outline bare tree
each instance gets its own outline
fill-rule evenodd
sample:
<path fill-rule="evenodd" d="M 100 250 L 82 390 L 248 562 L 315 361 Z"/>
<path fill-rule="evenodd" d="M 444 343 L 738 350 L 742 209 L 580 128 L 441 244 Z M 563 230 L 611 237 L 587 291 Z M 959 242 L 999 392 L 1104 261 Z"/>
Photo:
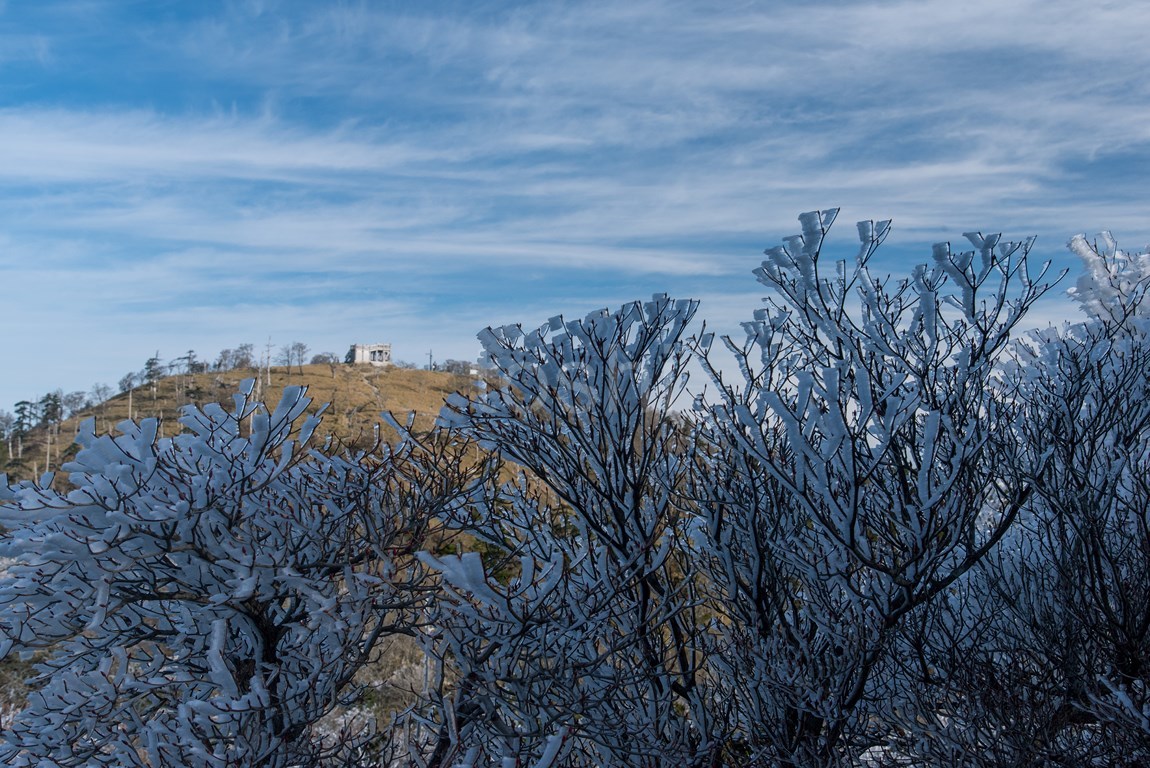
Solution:
<path fill-rule="evenodd" d="M 111 398 L 113 393 L 111 387 L 103 383 L 96 383 L 90 388 L 88 398 L 91 403 L 95 405 L 99 405 L 104 403 Z"/>
<path fill-rule="evenodd" d="M 298 341 L 294 341 L 290 346 L 291 355 L 298 367 L 300 375 L 303 375 L 303 367 L 309 348 L 308 344 Z"/>
<path fill-rule="evenodd" d="M 256 368 L 253 344 L 245 343 L 234 349 L 228 348 L 221 351 L 217 358 L 214 368 L 221 371 L 243 368 Z"/>
<path fill-rule="evenodd" d="M 16 418 L 13 414 L 0 409 L 0 439 L 5 440 L 6 452 L 6 458 L 10 459 L 13 458 L 13 442 L 16 432 L 15 428 L 16 424 Z"/>
<path fill-rule="evenodd" d="M 286 344 L 280 347 L 274 359 L 275 364 L 287 367 L 290 374 L 290 368 L 295 359 L 292 345 Z"/>
<path fill-rule="evenodd" d="M 324 364 L 328 365 L 332 378 L 335 378 L 337 370 L 342 362 L 339 356 L 334 353 L 328 352 L 326 353 L 320 353 L 313 356 L 310 362 L 312 364 Z"/>
<path fill-rule="evenodd" d="M 458 375 L 468 375 L 475 368 L 474 364 L 464 360 L 447 359 L 441 365 L 441 370 Z"/>
<path fill-rule="evenodd" d="M 86 408 L 91 404 L 87 393 L 83 391 L 75 391 L 64 394 L 61 399 L 63 410 L 64 418 L 70 418 Z"/>

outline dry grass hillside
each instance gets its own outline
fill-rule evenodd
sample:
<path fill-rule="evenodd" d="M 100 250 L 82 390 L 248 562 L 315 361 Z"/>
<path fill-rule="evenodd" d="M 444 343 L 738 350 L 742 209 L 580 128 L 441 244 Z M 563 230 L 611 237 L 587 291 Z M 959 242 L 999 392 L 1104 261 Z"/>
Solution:
<path fill-rule="evenodd" d="M 314 410 L 327 403 L 320 435 L 332 435 L 350 446 L 374 443 L 377 428 L 385 441 L 394 438 L 394 432 L 382 424 L 380 414 L 388 410 L 402 421 L 408 412 L 416 412 L 415 429 L 429 429 L 446 398 L 453 392 L 473 392 L 474 378 L 451 373 L 401 368 L 322 364 L 288 368 L 274 367 L 259 378 L 254 397 L 275 406 L 285 386 L 307 386 Z M 94 418 L 97 433 L 111 432 L 120 421 L 157 416 L 161 421 L 161 436 L 179 432 L 178 416 L 184 405 L 217 402 L 231 409 L 234 395 L 244 379 L 257 377 L 254 368 L 170 376 L 111 398 L 53 426 L 34 428 L 24 439 L 20 456 L 15 449 L 0 469 L 8 474 L 10 480 L 29 479 L 60 468 L 77 450 L 72 440 L 84 419 Z"/>

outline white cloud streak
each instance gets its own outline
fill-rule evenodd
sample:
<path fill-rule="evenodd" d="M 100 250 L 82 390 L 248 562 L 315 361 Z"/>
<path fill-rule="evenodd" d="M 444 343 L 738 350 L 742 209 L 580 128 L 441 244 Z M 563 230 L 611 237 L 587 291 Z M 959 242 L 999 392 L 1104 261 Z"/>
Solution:
<path fill-rule="evenodd" d="M 0 111 L 0 278 L 9 289 L 9 314 L 25 319 L 1 337 L 7 348 L 31 357 L 71 333 L 73 344 L 108 350 L 109 365 L 126 369 L 155 350 L 221 346 L 311 331 L 331 345 L 340 335 L 408 338 L 465 356 L 477 326 L 520 318 L 528 324 L 581 301 L 587 309 L 660 290 L 731 297 L 745 295 L 760 249 L 793 232 L 798 211 L 840 204 L 846 218 L 895 218 L 891 267 L 968 228 L 999 228 L 1014 236 L 1039 233 L 1041 252 L 1057 257 L 1070 234 L 1109 226 L 1131 248 L 1150 240 L 1150 212 L 1136 168 L 1150 161 L 1150 49 L 1144 43 L 1150 8 L 1134 2 L 940 2 L 728 3 L 660 1 L 457 5 L 437 13 L 425 7 L 269 2 L 226 3 L 222 12 L 127 17 L 116 3 L 75 3 L 50 17 L 60 25 L 10 32 L 0 64 L 0 91 L 12 95 Z M 46 361 L 35 374 L 0 386 L 0 405 L 56 386 L 81 387 L 73 368 Z M 97 49 L 106 31 L 126 25 L 130 46 Z M 24 80 L 43 83 L 42 93 L 15 86 Z M 113 87 L 124 72 L 134 86 Z"/>

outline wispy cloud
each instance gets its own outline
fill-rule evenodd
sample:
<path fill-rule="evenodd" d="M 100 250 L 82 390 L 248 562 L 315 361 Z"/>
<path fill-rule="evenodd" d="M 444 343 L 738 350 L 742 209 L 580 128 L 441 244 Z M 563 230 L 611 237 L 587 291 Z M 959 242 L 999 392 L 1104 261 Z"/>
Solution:
<path fill-rule="evenodd" d="M 4 347 L 20 359 L 45 359 L 0 385 L 0 405 L 56 386 L 77 387 L 121 373 L 153 352 L 302 337 L 318 349 L 379 337 L 412 359 L 434 346 L 453 358 L 473 355 L 472 333 L 482 325 L 581 312 L 659 291 L 702 296 L 734 329 L 761 249 L 794 231 L 797 212 L 838 204 L 845 219 L 894 217 L 896 226 L 884 265 L 897 272 L 927 254 L 930 243 L 977 227 L 1040 235 L 1039 252 L 1071 265 L 1061 246 L 1073 232 L 1110 226 L 1131 247 L 1150 241 L 1150 218 L 1138 169 L 1150 162 L 1150 49 L 1144 43 L 1150 10 L 1135 2 L 801 2 L 702 3 L 673 0 L 562 3 L 330 4 L 278 1 L 158 5 L 87 1 L 4 8 L 0 82 L 0 271 L 14 325 L 0 335 Z M 64 363 L 41 352 L 62 345 L 101 353 Z M 848 226 L 840 224 L 843 255 L 853 250 Z"/>

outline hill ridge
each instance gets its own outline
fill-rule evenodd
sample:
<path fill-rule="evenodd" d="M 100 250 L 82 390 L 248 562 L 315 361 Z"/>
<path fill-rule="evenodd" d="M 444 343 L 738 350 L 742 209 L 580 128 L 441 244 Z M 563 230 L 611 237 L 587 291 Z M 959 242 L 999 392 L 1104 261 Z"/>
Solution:
<path fill-rule="evenodd" d="M 454 392 L 472 392 L 474 378 L 463 374 L 396 367 L 376 367 L 342 364 L 307 364 L 289 367 L 274 367 L 261 371 L 251 368 L 169 375 L 124 391 L 56 422 L 38 424 L 22 436 L 15 436 L 0 444 L 0 472 L 6 472 L 10 482 L 38 477 L 49 471 L 56 471 L 75 454 L 74 437 L 83 421 L 94 418 L 97 434 L 112 433 L 121 421 L 157 417 L 161 423 L 160 436 L 170 436 L 179 432 L 176 421 L 183 405 L 217 403 L 231 411 L 234 407 L 233 397 L 245 379 L 257 380 L 250 399 L 270 404 L 273 409 L 286 386 L 305 386 L 312 401 L 312 412 L 327 403 L 320 434 L 328 434 L 353 448 L 374 442 L 377 434 L 390 441 L 396 433 L 382 421 L 381 414 L 389 411 L 398 415 L 416 412 L 415 429 L 430 429 L 445 399 Z"/>

